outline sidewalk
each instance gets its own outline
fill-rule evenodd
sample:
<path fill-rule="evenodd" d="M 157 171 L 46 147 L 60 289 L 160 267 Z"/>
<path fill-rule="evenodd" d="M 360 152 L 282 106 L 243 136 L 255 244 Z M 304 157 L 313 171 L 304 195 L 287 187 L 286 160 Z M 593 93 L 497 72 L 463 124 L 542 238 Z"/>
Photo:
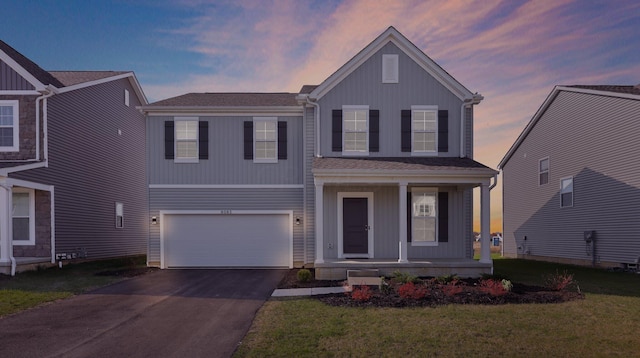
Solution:
<path fill-rule="evenodd" d="M 277 289 L 272 293 L 271 297 L 295 297 L 308 296 L 350 292 L 352 288 L 348 287 L 318 287 L 316 288 L 305 288 L 283 289 Z"/>

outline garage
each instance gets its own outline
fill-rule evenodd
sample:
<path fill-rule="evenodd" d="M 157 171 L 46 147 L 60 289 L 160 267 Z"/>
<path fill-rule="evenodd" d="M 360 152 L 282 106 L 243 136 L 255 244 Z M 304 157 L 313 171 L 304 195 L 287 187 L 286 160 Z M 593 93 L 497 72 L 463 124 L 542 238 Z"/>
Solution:
<path fill-rule="evenodd" d="M 169 212 L 161 213 L 161 234 L 162 268 L 193 267 L 292 267 L 292 212 L 216 211 L 214 212 Z"/>

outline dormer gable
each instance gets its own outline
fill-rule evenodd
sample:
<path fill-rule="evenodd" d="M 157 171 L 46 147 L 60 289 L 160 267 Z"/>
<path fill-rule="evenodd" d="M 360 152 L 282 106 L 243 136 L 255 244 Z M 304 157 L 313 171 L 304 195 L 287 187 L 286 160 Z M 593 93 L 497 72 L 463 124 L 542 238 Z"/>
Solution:
<path fill-rule="evenodd" d="M 391 26 L 351 59 L 318 86 L 309 93 L 309 98 L 316 100 L 321 98 L 348 76 L 389 43 L 392 43 L 414 61 L 430 75 L 457 97 L 461 100 L 471 99 L 474 94 L 467 89 L 397 30 Z M 383 65 L 381 69 L 384 83 L 393 83 L 397 82 L 398 61 L 396 56 L 391 55 L 383 58 Z"/>

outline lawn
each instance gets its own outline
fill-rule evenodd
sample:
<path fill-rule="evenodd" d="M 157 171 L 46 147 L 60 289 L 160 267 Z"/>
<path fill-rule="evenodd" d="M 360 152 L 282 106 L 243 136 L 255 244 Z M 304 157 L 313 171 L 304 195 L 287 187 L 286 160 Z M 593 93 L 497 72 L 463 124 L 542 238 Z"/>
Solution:
<path fill-rule="evenodd" d="M 236 357 L 262 357 L 266 356 L 287 357 L 378 356 L 382 357 L 411 356 L 559 356 L 565 357 L 592 356 L 637 356 L 640 345 L 640 275 L 549 263 L 511 259 L 495 260 L 495 273 L 517 282 L 543 285 L 546 275 L 565 272 L 573 274 L 580 288 L 586 295 L 585 299 L 561 304 L 484 306 L 466 305 L 452 305 L 433 308 L 348 308 L 327 306 L 314 299 L 273 300 L 266 303 L 260 311 L 248 335 L 236 353 Z"/>
<path fill-rule="evenodd" d="M 62 269 L 52 268 L 28 272 L 20 273 L 13 277 L 0 275 L 0 317 L 36 306 L 40 304 L 72 296 L 92 289 L 110 284 L 123 279 L 123 275 L 96 275 L 97 273 L 112 272 L 145 267 L 145 257 L 140 257 L 133 258 L 106 260 L 66 265 Z"/>

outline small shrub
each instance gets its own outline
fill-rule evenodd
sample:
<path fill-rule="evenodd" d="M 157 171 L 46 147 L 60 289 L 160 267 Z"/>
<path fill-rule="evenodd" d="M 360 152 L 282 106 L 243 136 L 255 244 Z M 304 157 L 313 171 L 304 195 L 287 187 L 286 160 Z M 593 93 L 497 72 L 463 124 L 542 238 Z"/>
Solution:
<path fill-rule="evenodd" d="M 502 296 L 508 293 L 501 281 L 490 279 L 480 281 L 480 290 L 493 296 Z"/>
<path fill-rule="evenodd" d="M 391 294 L 392 292 L 392 286 L 386 281 L 384 277 L 381 277 L 381 282 L 379 286 L 379 289 L 382 294 L 387 295 Z"/>
<path fill-rule="evenodd" d="M 393 272 L 393 277 L 392 279 L 397 282 L 402 284 L 411 283 L 418 283 L 419 281 L 418 277 L 407 273 L 397 270 Z"/>
<path fill-rule="evenodd" d="M 416 285 L 412 282 L 409 282 L 402 285 L 398 288 L 398 293 L 401 298 L 406 299 L 413 299 L 418 300 L 423 298 L 427 295 L 427 290 L 425 286 Z"/>
<path fill-rule="evenodd" d="M 459 285 L 459 280 L 455 279 L 445 284 L 447 285 L 443 285 L 441 289 L 444 294 L 449 297 L 453 296 L 462 292 L 464 290 L 463 289 L 462 285 Z"/>
<path fill-rule="evenodd" d="M 363 302 L 369 301 L 373 295 L 373 293 L 370 287 L 368 286 L 355 286 L 351 294 L 351 298 L 354 300 L 358 301 Z"/>
<path fill-rule="evenodd" d="M 442 284 L 448 284 L 451 282 L 455 281 L 459 281 L 459 278 L 457 274 L 450 274 L 448 275 L 444 275 L 437 277 L 437 281 Z"/>
<path fill-rule="evenodd" d="M 573 274 L 569 274 L 566 270 L 561 273 L 556 271 L 556 274 L 548 276 L 546 280 L 546 286 L 550 289 L 558 291 L 562 291 L 567 289 L 576 282 L 573 281 Z"/>
<path fill-rule="evenodd" d="M 501 282 L 503 286 L 504 289 L 508 292 L 512 291 L 513 285 L 511 281 L 506 279 L 502 279 Z"/>
<path fill-rule="evenodd" d="M 502 280 L 508 280 L 508 277 L 498 274 L 482 274 L 481 277 L 482 280 L 489 280 L 489 279 L 501 281 Z"/>
<path fill-rule="evenodd" d="M 313 277 L 312 278 L 312 273 L 307 269 L 300 269 L 297 273 L 297 278 L 299 282 L 304 283 L 311 281 Z"/>

